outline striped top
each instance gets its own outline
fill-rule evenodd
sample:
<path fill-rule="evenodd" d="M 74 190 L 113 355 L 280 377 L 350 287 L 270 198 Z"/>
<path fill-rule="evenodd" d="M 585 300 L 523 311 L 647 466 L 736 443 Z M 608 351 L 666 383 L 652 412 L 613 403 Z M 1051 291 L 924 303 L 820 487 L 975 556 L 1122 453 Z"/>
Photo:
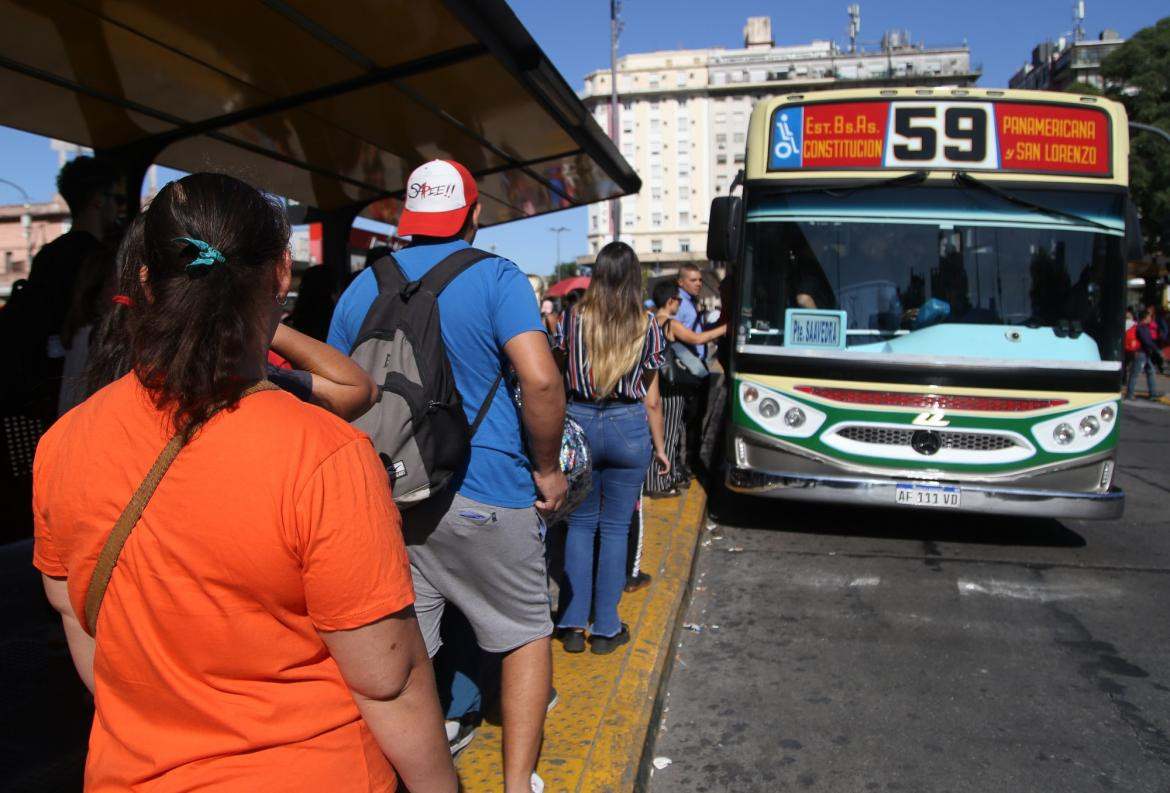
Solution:
<path fill-rule="evenodd" d="M 641 401 L 646 396 L 647 384 L 642 372 L 658 370 L 665 362 L 664 353 L 666 342 L 662 329 L 654 320 L 654 315 L 646 312 L 647 328 L 639 363 L 619 379 L 613 393 L 605 395 L 596 395 L 582 326 L 579 316 L 575 308 L 561 314 L 554 340 L 554 348 L 564 352 L 567 363 L 566 375 L 571 396 L 578 401 L 591 401 L 598 398 L 615 398 Z"/>

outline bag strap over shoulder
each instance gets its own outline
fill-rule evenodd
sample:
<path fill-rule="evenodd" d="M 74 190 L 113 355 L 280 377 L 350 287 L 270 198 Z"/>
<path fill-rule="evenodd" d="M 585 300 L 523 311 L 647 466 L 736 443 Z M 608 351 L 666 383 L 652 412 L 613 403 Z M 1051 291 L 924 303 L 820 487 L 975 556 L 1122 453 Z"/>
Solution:
<path fill-rule="evenodd" d="M 423 287 L 437 296 L 447 287 L 453 279 L 477 262 L 487 258 L 495 258 L 495 254 L 469 247 L 456 251 L 445 258 L 429 270 L 420 280 Z"/>
<path fill-rule="evenodd" d="M 400 265 L 392 255 L 386 255 L 376 260 L 371 266 L 373 270 L 379 292 L 397 292 L 409 283 Z"/>
<path fill-rule="evenodd" d="M 101 551 L 85 597 L 85 612 L 82 627 L 91 637 L 96 635 L 97 619 L 106 590 L 121 552 L 130 534 L 169 468 L 185 444 L 199 427 L 195 427 L 185 435 L 177 434 L 167 443 L 118 519 Z M 240 398 L 265 390 L 279 390 L 277 386 L 264 379 L 245 390 Z"/>

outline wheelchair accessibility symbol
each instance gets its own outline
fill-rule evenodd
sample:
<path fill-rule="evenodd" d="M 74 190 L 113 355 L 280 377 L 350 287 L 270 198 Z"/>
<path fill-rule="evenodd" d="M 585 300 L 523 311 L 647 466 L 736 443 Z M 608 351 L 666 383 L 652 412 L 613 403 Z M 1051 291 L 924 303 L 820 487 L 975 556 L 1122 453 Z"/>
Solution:
<path fill-rule="evenodd" d="M 770 168 L 797 168 L 801 166 L 801 133 L 803 121 L 803 108 L 790 108 L 780 111 L 774 118 L 772 144 L 770 155 Z"/>

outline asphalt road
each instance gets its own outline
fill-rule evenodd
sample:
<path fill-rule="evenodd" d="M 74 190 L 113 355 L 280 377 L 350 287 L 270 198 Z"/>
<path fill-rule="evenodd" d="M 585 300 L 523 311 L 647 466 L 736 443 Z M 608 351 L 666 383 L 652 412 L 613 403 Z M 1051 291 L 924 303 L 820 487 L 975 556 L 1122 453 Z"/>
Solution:
<path fill-rule="evenodd" d="M 1108 522 L 991 518 L 935 512 L 798 507 L 779 500 L 717 499 L 718 518 L 701 542 L 694 585 L 650 758 L 649 791 L 867 791 L 1017 793 L 1088 791 L 1170 791 L 1170 416 L 1170 407 L 1142 402 L 1124 409 L 1118 483 L 1128 494 L 1124 519 Z"/>

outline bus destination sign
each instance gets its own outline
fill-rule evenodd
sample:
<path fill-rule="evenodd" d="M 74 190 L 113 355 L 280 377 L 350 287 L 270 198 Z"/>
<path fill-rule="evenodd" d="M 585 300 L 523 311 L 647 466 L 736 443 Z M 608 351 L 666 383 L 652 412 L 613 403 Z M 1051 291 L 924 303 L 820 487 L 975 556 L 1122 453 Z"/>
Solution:
<path fill-rule="evenodd" d="M 1011 172 L 1108 177 L 1112 174 L 1109 115 L 1101 109 L 1060 104 L 1013 102 L 895 100 L 846 102 L 782 106 L 773 113 L 768 161 L 770 171 L 801 169 L 881 169 L 997 170 Z"/>

